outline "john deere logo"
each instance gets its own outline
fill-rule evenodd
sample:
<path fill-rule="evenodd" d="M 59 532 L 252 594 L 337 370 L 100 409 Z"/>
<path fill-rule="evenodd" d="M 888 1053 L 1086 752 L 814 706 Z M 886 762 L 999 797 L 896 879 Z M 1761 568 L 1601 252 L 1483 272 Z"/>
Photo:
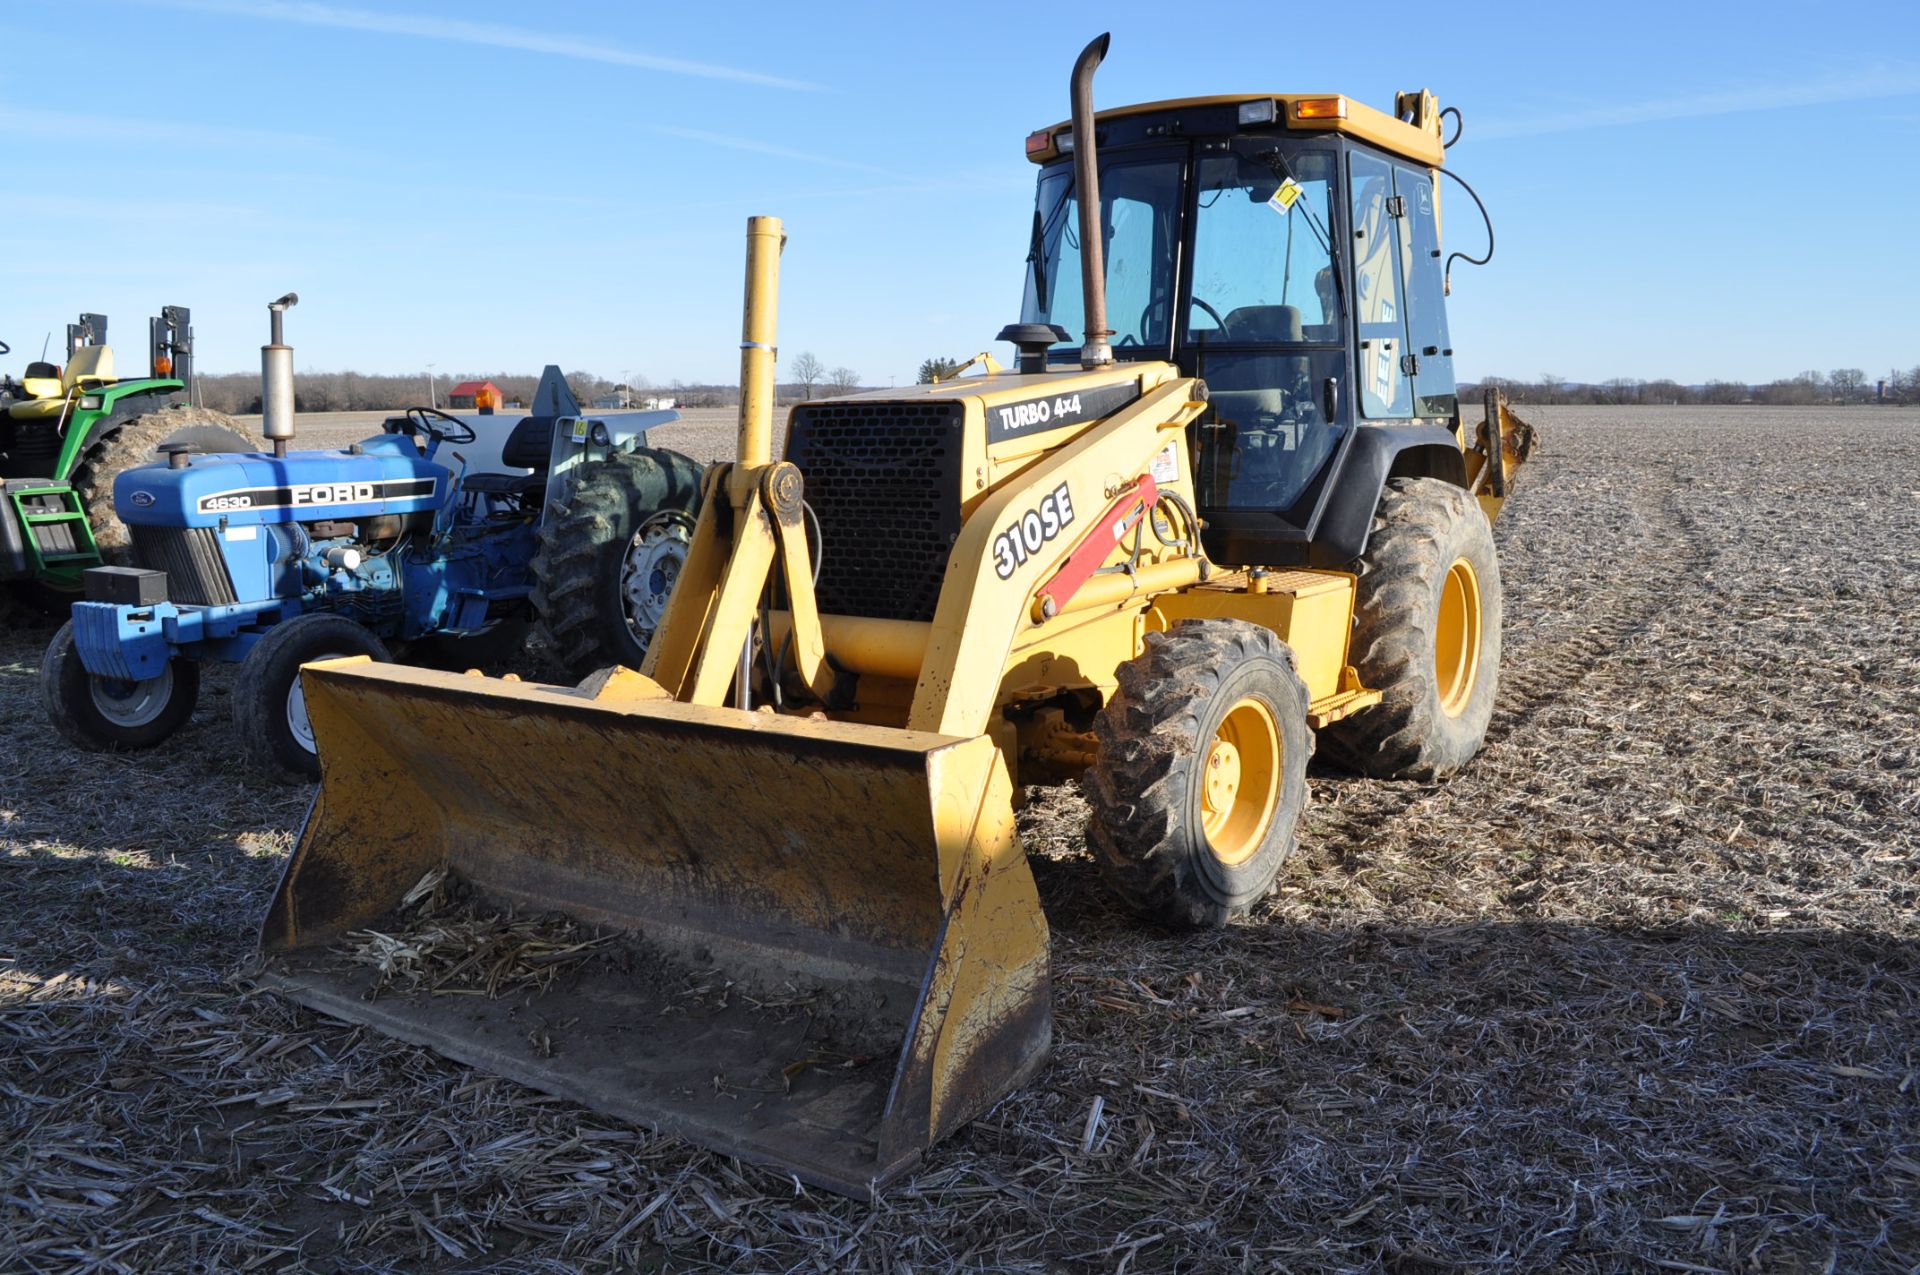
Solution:
<path fill-rule="evenodd" d="M 131 493 L 130 500 L 134 506 L 144 508 L 152 506 L 157 498 L 150 492 L 145 490 L 137 490 Z"/>

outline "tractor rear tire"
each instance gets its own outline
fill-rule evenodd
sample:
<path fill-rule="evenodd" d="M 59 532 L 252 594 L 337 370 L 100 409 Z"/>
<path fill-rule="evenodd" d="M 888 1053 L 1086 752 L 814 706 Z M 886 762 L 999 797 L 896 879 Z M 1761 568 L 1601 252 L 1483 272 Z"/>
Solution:
<path fill-rule="evenodd" d="M 114 484 L 119 475 L 132 467 L 165 460 L 160 447 L 184 443 L 197 452 L 236 453 L 257 450 L 255 443 L 242 434 L 229 416 L 205 408 L 184 404 L 172 404 L 110 423 L 105 433 L 78 459 L 71 481 L 85 511 L 103 561 L 109 565 L 130 565 L 131 539 L 114 506 Z"/>
<path fill-rule="evenodd" d="M 243 755 L 250 768 L 263 777 L 288 784 L 317 780 L 320 770 L 300 677 L 301 665 L 314 661 L 352 655 L 368 655 L 378 662 L 391 662 L 391 656 L 381 640 L 359 623 L 338 615 L 310 612 L 271 628 L 250 650 L 241 665 L 233 691 L 233 716 Z"/>
<path fill-rule="evenodd" d="M 161 675 L 137 682 L 99 677 L 87 670 L 75 647 L 71 621 L 58 629 L 43 658 L 40 674 L 41 699 L 49 717 L 60 734 L 76 746 L 91 752 L 131 751 L 155 747 L 178 731 L 190 718 L 197 702 L 200 681 L 198 661 L 175 656 Z"/>
<path fill-rule="evenodd" d="M 1094 720 L 1099 755 L 1084 785 L 1092 811 L 1089 830 L 1107 883 L 1133 911 L 1172 928 L 1218 927 L 1244 914 L 1269 891 L 1295 845 L 1297 823 L 1307 801 L 1306 769 L 1314 744 L 1307 722 L 1309 695 L 1295 668 L 1291 650 L 1269 629 L 1240 620 L 1183 620 L 1168 631 L 1147 634 L 1144 651 L 1118 669 L 1119 691 Z"/>
<path fill-rule="evenodd" d="M 663 614 L 666 598 L 685 558 L 700 494 L 701 466 L 676 452 L 644 448 L 583 465 L 569 490 L 549 509 L 540 529 L 532 569 L 535 581 L 531 596 L 542 638 L 554 658 L 576 678 L 616 663 L 638 669 Z"/>
<path fill-rule="evenodd" d="M 1383 701 L 1322 729 L 1322 741 L 1331 756 L 1349 768 L 1374 778 L 1432 780 L 1456 772 L 1478 753 L 1491 717 L 1498 684 L 1503 609 L 1499 565 L 1489 523 L 1477 501 L 1461 488 L 1437 478 L 1395 478 L 1385 485 L 1367 550 L 1359 562 L 1352 663 L 1364 685 L 1383 692 Z"/>

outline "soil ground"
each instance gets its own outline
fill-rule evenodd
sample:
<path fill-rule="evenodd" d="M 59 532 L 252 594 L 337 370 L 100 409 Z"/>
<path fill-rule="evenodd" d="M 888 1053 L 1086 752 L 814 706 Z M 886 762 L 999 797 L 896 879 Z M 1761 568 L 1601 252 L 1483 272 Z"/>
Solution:
<path fill-rule="evenodd" d="M 1250 920 L 1195 938 L 1145 928 L 1109 903 L 1083 841 L 1084 808 L 1071 786 L 1040 791 L 1021 818 L 1053 932 L 1056 1044 L 1045 1071 L 950 1140 L 876 1207 L 838 1199 L 250 991 L 239 972 L 312 790 L 257 785 L 240 770 L 226 721 L 231 671 L 211 671 L 197 719 L 167 750 L 136 756 L 79 756 L 46 727 L 35 693 L 45 629 L 0 634 L 0 1268 L 15 1270 L 1442 1271 L 1912 1272 L 1920 1258 L 1920 414 L 1911 410 L 1535 409 L 1544 441 L 1499 529 L 1508 607 L 1501 702 L 1481 758 L 1445 785 L 1373 782 L 1316 767 L 1299 856 Z M 724 413 L 702 450 L 725 452 Z"/>

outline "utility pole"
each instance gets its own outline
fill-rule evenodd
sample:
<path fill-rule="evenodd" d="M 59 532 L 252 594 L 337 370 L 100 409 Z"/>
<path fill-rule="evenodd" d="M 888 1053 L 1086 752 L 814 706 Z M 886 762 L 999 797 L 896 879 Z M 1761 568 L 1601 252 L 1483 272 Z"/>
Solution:
<path fill-rule="evenodd" d="M 631 409 L 632 405 L 632 393 L 633 371 L 629 369 L 623 373 L 622 396 L 623 407 Z"/>
<path fill-rule="evenodd" d="M 427 384 L 429 391 L 429 407 L 437 409 L 437 403 L 434 379 L 434 370 L 438 364 L 432 363 L 426 365 L 428 371 Z"/>

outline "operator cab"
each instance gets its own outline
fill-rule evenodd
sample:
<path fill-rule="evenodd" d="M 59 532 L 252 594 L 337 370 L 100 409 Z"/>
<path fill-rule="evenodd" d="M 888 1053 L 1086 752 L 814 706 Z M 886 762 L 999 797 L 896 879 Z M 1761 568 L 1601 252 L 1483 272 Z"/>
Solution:
<path fill-rule="evenodd" d="M 1167 360 L 1208 385 L 1210 407 L 1192 428 L 1195 477 L 1211 553 L 1225 562 L 1273 565 L 1313 561 L 1316 524 L 1359 430 L 1455 425 L 1457 400 L 1443 295 L 1437 179 L 1442 147 L 1431 94 L 1401 96 L 1401 119 L 1341 97 L 1207 98 L 1123 108 L 1098 113 L 1100 220 L 1105 240 L 1107 310 L 1116 360 Z M 1048 350 L 1049 366 L 1078 366 L 1084 318 L 1071 128 L 1061 125 L 1028 138 L 1028 156 L 1042 165 L 1030 240 L 1022 323 L 1059 325 L 1072 335 Z M 1413 434 L 1390 439 L 1388 451 L 1402 450 Z"/>

